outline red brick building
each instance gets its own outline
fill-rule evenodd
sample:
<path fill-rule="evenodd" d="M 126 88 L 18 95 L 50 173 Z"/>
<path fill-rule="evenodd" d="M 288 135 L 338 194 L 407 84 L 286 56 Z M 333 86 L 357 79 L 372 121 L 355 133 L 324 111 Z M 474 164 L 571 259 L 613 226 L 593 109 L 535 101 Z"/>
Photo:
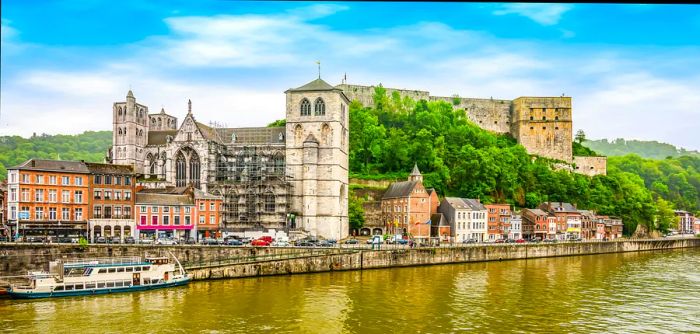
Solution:
<path fill-rule="evenodd" d="M 507 239 L 510 228 L 511 208 L 509 204 L 486 204 L 487 212 L 487 224 L 488 240 L 491 241 L 502 239 Z"/>
<path fill-rule="evenodd" d="M 428 223 L 432 214 L 437 212 L 439 201 L 436 191 L 433 189 L 426 189 L 423 185 L 423 178 L 416 164 L 413 170 L 407 181 L 392 183 L 382 197 L 381 206 L 383 219 L 387 233 L 410 235 L 415 238 L 429 238 L 431 234 L 431 224 Z"/>

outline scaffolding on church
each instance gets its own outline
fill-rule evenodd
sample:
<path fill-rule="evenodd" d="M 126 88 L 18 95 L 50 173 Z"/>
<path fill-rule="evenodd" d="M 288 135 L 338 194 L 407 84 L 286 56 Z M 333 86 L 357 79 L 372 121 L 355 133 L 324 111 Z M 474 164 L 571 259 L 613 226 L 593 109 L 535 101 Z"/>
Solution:
<path fill-rule="evenodd" d="M 222 221 L 226 231 L 239 232 L 246 230 L 263 230 L 267 228 L 283 229 L 287 231 L 294 227 L 289 224 L 288 214 L 291 204 L 291 183 L 287 180 L 285 163 L 284 148 L 277 145 L 218 145 L 210 147 L 217 159 L 214 165 L 214 173 L 210 172 L 209 186 L 212 191 L 223 196 Z"/>

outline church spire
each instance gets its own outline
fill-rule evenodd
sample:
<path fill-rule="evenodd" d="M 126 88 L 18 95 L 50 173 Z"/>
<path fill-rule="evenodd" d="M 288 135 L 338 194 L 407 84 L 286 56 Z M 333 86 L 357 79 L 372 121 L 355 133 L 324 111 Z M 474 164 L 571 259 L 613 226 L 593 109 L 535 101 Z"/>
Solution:
<path fill-rule="evenodd" d="M 412 171 L 409 177 L 409 181 L 421 181 L 422 183 L 423 179 L 422 175 L 420 172 L 417 166 L 417 163 L 414 163 L 414 166 Z"/>
<path fill-rule="evenodd" d="M 191 99 L 188 99 L 188 114 L 191 114 L 192 112 L 192 104 Z"/>

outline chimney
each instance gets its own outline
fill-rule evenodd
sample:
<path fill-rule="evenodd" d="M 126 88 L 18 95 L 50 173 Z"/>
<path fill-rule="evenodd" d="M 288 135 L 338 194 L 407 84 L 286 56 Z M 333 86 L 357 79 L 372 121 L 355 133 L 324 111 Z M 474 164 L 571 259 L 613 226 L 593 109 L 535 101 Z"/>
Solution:
<path fill-rule="evenodd" d="M 36 162 L 33 158 L 31 161 L 31 167 L 36 167 Z"/>

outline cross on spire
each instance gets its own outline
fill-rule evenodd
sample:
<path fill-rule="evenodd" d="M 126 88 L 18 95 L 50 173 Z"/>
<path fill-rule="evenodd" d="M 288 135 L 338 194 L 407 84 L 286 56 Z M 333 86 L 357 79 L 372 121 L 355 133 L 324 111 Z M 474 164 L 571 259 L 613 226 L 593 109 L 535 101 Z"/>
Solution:
<path fill-rule="evenodd" d="M 188 114 L 191 114 L 192 110 L 192 104 L 191 99 L 188 99 Z"/>
<path fill-rule="evenodd" d="M 317 60 L 316 62 L 318 66 L 318 78 L 320 79 L 321 68 L 320 64 L 320 60 Z"/>

